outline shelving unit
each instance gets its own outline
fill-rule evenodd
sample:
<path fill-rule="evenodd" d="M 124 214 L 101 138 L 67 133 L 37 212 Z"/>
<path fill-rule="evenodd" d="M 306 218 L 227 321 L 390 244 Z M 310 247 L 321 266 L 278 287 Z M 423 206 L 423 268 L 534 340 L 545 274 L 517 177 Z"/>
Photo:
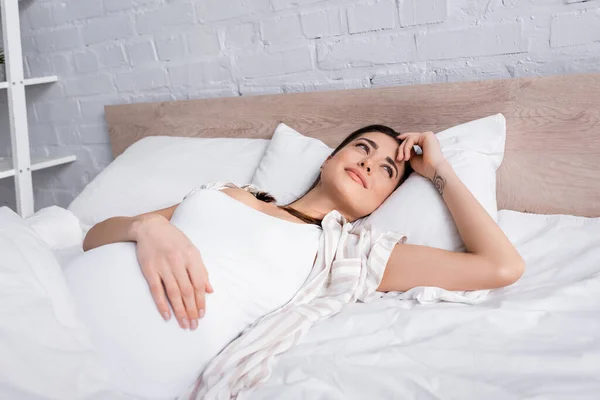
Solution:
<path fill-rule="evenodd" d="M 29 86 L 41 84 L 51 83 L 59 81 L 57 76 L 47 76 L 49 77 L 32 78 L 26 79 L 25 78 L 23 82 L 24 86 Z M 0 82 L 0 89 L 6 89 L 10 86 L 8 82 Z"/>
<path fill-rule="evenodd" d="M 16 195 L 17 213 L 23 217 L 27 217 L 34 213 L 34 201 L 32 181 L 32 171 L 48 168 L 76 161 L 75 155 L 55 157 L 31 157 L 30 152 L 27 112 L 26 93 L 25 89 L 27 86 L 52 83 L 58 80 L 58 76 L 39 77 L 25 79 L 24 75 L 18 0 L 0 0 L 2 18 L 3 44 L 6 62 L 7 82 L 0 82 L 0 90 L 7 90 L 11 139 L 12 157 L 0 158 L 0 179 L 14 177 Z"/>
<path fill-rule="evenodd" d="M 76 156 L 54 157 L 47 157 L 49 156 L 42 157 L 38 156 L 31 158 L 31 171 L 35 171 L 60 165 L 76 161 Z M 0 157 L 0 179 L 6 178 L 10 177 L 15 176 L 15 170 L 13 166 L 13 162 L 12 158 L 8 157 Z"/>

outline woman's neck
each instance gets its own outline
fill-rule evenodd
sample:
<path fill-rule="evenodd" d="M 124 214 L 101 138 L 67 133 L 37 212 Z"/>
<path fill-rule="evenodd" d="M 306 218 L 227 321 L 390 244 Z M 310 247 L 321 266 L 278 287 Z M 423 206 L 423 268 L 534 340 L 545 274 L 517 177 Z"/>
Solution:
<path fill-rule="evenodd" d="M 337 210 L 349 220 L 348 216 L 344 213 L 333 199 L 326 193 L 322 189 L 321 185 L 317 184 L 312 190 L 302 197 L 289 205 L 291 207 L 313 218 L 322 219 L 329 213 L 334 210 Z"/>

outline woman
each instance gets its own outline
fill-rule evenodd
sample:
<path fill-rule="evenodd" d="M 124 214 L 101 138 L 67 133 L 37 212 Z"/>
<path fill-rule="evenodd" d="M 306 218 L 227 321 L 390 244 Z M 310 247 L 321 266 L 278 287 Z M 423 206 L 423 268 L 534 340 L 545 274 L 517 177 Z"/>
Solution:
<path fill-rule="evenodd" d="M 227 188 L 222 192 L 248 207 L 275 218 L 299 224 L 318 224 L 331 210 L 337 210 L 350 222 L 373 213 L 403 181 L 412 170 L 432 181 L 451 213 L 468 252 L 456 253 L 429 247 L 408 244 L 396 245 L 390 256 L 378 291 L 405 291 L 416 286 L 434 286 L 452 290 L 471 290 L 496 288 L 512 284 L 519 279 L 524 270 L 524 261 L 501 230 L 459 179 L 441 152 L 438 140 L 432 132 L 399 134 L 392 129 L 378 124 L 356 131 L 343 141 L 322 165 L 319 178 L 305 195 L 288 206 L 278 208 L 269 196 L 262 193 L 253 194 L 239 188 Z M 214 293 L 200 250 L 184 233 L 169 222 L 179 205 L 132 217 L 115 217 L 95 225 L 87 234 L 83 245 L 86 251 L 106 244 L 125 241 L 137 242 L 137 256 L 157 307 L 165 320 L 171 318 L 170 303 L 181 328 L 195 330 L 205 313 L 205 293 Z M 422 148 L 422 154 L 418 155 L 413 148 L 414 144 Z"/>

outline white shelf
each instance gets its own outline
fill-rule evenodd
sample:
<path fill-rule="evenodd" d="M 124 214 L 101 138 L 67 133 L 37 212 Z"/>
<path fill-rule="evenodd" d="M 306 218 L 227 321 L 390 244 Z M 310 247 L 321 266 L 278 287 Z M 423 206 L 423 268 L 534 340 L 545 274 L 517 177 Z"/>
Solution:
<path fill-rule="evenodd" d="M 46 77 L 42 77 L 25 79 L 24 81 L 24 85 L 27 86 L 34 85 L 51 83 L 59 81 L 57 76 L 48 76 Z"/>
<path fill-rule="evenodd" d="M 48 76 L 46 77 L 42 77 L 25 79 L 23 82 L 24 85 L 27 86 L 57 82 L 59 77 L 55 76 Z M 8 82 L 0 82 L 0 89 L 7 89 L 9 85 Z"/>
<path fill-rule="evenodd" d="M 59 157 L 44 156 L 40 157 L 41 156 L 31 158 L 31 171 L 35 171 L 69 163 L 76 161 L 76 156 L 72 155 L 67 156 Z M 11 177 L 15 175 L 15 171 L 13 168 L 13 162 L 12 158 L 6 157 L 0 157 L 0 179 Z"/>
<path fill-rule="evenodd" d="M 32 171 L 43 169 L 75 161 L 75 156 L 57 157 L 30 157 L 31 151 L 30 146 L 27 110 L 27 86 L 52 83 L 58 80 L 58 76 L 36 77 L 26 79 L 24 75 L 19 0 L 0 0 L 0 26 L 2 30 L 2 45 L 6 57 L 5 64 L 6 75 L 12 78 L 5 82 L 0 82 L 0 90 L 6 90 L 8 118 L 13 159 L 9 158 L 0 159 L 0 179 L 13 176 L 15 181 L 15 192 L 17 212 L 20 216 L 25 218 L 33 214 L 35 210 L 32 175 Z M 15 171 L 12 165 L 18 165 L 19 169 Z"/>

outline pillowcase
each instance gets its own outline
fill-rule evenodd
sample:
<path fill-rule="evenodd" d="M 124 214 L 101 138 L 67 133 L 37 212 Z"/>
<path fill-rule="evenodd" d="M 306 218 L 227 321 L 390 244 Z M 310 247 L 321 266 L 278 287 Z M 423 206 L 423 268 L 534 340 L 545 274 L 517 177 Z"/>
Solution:
<path fill-rule="evenodd" d="M 286 205 L 294 201 L 306 192 L 319 175 L 321 165 L 333 150 L 319 140 L 304 136 L 282 123 L 278 125 L 252 180 L 253 184 L 274 196 L 278 205 Z"/>
<path fill-rule="evenodd" d="M 7 207 L 1 207 L 0 212 L 0 327 L 0 353 L 2 360 L 0 364 L 0 398 L 6 399 L 45 398 L 89 398 L 100 390 L 106 389 L 108 398 L 120 398 L 117 393 L 108 393 L 112 390 L 108 371 L 100 361 L 85 329 L 78 316 L 60 266 L 43 240 L 27 225 L 23 219 Z"/>
<path fill-rule="evenodd" d="M 83 240 L 80 224 L 78 219 L 72 212 L 57 206 L 51 206 L 42 209 L 24 220 L 46 243 L 53 251 L 57 251 L 75 247 L 80 247 Z"/>
<path fill-rule="evenodd" d="M 454 251 L 464 250 L 464 246 L 448 209 L 443 200 L 430 181 L 414 172 L 378 209 L 369 216 L 355 222 L 353 231 L 370 226 L 382 230 L 389 230 L 401 232 L 407 235 L 407 243 L 429 246 Z M 502 113 L 449 128 L 437 134 L 444 155 L 462 181 L 492 217 L 497 219 L 496 184 L 496 171 L 503 159 L 506 133 L 506 121 Z M 305 179 L 306 174 L 316 178 L 325 157 L 314 150 L 325 145 L 316 139 L 305 137 L 306 147 L 312 155 L 304 154 L 296 156 L 291 152 L 287 152 L 285 158 L 272 156 L 268 168 L 262 166 L 267 160 L 267 155 L 278 151 L 272 140 L 252 182 L 262 190 L 269 191 L 275 196 L 279 193 L 289 194 L 284 200 L 288 202 L 295 200 L 294 195 L 303 195 L 314 180 Z M 302 157 L 305 169 L 299 171 L 295 169 L 297 157 Z M 285 144 L 279 144 L 277 148 L 286 148 Z M 288 181 L 280 181 L 284 175 Z"/>
<path fill-rule="evenodd" d="M 270 141 L 261 139 L 221 138 L 193 138 L 158 136 L 153 136 L 142 139 L 130 146 L 84 188 L 68 207 L 80 220 L 81 226 L 85 234 L 95 224 L 113 216 L 131 216 L 171 206 L 182 201 L 183 197 L 193 189 L 212 180 L 232 182 L 241 185 L 249 183 Z"/>
<path fill-rule="evenodd" d="M 41 236 L 34 231 L 23 219 L 7 207 L 1 207 L 0 212 L 0 268 L 0 273 L 7 274 L 0 282 L 4 283 L 13 278 L 17 278 L 19 282 L 27 282 L 24 288 L 31 293 L 35 293 L 47 298 L 55 316 L 64 326 L 78 326 L 78 320 L 74 317 L 75 313 L 61 268 L 51 250 Z M 13 287 L 18 288 L 19 284 Z"/>

